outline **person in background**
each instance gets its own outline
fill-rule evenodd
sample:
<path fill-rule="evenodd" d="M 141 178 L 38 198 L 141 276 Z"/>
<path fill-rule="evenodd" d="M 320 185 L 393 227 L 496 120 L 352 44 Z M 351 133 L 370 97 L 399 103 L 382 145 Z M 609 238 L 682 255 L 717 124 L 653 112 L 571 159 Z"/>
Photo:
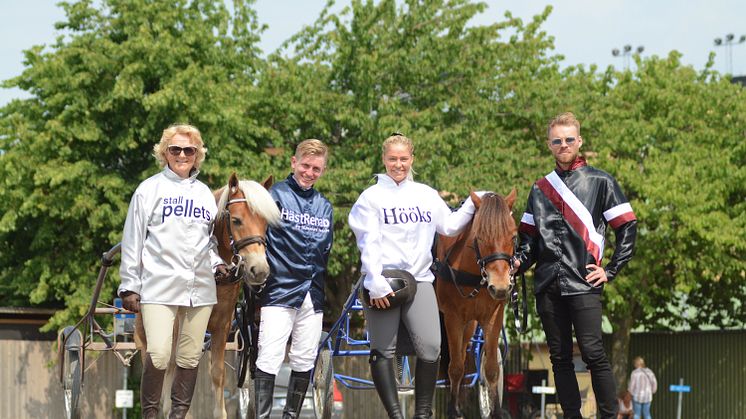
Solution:
<path fill-rule="evenodd" d="M 415 372 L 415 418 L 429 418 L 432 414 L 432 402 L 437 375 L 441 340 L 438 308 L 433 286 L 434 276 L 430 270 L 432 259 L 431 249 L 436 232 L 448 236 L 458 235 L 471 220 L 476 208 L 469 197 L 458 211 L 453 213 L 434 188 L 413 181 L 414 146 L 410 139 L 399 133 L 394 133 L 382 143 L 382 159 L 387 173 L 377 175 L 377 183 L 363 191 L 351 209 L 348 220 L 361 254 L 361 272 L 364 276 L 363 286 L 369 291 L 370 300 L 363 304 L 371 350 L 369 363 L 376 390 L 390 418 L 403 418 L 398 399 L 393 364 L 400 321 L 405 325 L 417 356 Z M 416 291 L 412 300 L 392 308 L 389 299 L 396 295 L 382 272 L 390 269 L 407 270 L 416 280 Z"/>
<path fill-rule="evenodd" d="M 534 286 L 537 310 L 547 339 L 558 396 L 565 418 L 581 419 L 581 399 L 573 363 L 573 329 L 583 359 L 591 373 L 592 384 L 601 418 L 614 419 L 617 411 L 616 386 L 610 364 L 602 343 L 602 292 L 605 284 L 613 279 L 632 256 L 636 237 L 636 218 L 631 206 L 615 179 L 610 174 L 588 165 L 579 152 L 584 140 L 580 134 L 580 123 L 572 113 L 564 113 L 552 119 L 548 125 L 546 145 L 556 161 L 554 170 L 533 185 L 519 226 L 520 244 L 513 268 L 523 273 L 535 263 Z M 608 225 L 614 230 L 616 238 L 613 254 L 606 266 L 602 265 L 605 234 Z"/>
<path fill-rule="evenodd" d="M 189 125 L 173 125 L 164 130 L 159 143 L 154 146 L 154 156 L 162 168 L 161 172 L 143 181 L 132 196 L 125 223 L 121 245 L 120 285 L 118 291 L 125 309 L 141 314 L 147 341 L 141 383 L 141 405 L 143 418 L 154 418 L 158 416 L 164 374 L 171 357 L 174 323 L 179 323 L 176 350 L 176 367 L 171 392 L 172 407 L 169 418 L 183 418 L 189 410 L 196 382 L 205 333 L 213 305 L 217 303 L 214 275 L 215 270 L 225 271 L 225 266 L 216 251 L 217 242 L 211 234 L 211 223 L 217 212 L 215 200 L 209 188 L 197 179 L 200 165 L 204 160 L 206 152 L 199 129 Z"/>
<path fill-rule="evenodd" d="M 628 389 L 632 396 L 634 413 L 634 418 L 639 419 L 643 417 L 646 419 L 651 419 L 650 408 L 653 396 L 657 390 L 657 380 L 655 375 L 650 369 L 646 367 L 644 359 L 638 355 L 633 361 L 634 369 L 631 374 Z"/>
<path fill-rule="evenodd" d="M 621 392 L 618 398 L 618 412 L 617 419 L 632 419 L 634 413 L 633 408 L 632 397 L 629 391 L 626 390 Z"/>
<path fill-rule="evenodd" d="M 291 370 L 283 418 L 290 419 L 299 417 L 315 361 L 322 328 L 325 279 L 333 238 L 333 212 L 331 203 L 313 187 L 326 169 L 328 150 L 327 146 L 317 139 L 308 139 L 300 143 L 291 159 L 291 173 L 286 179 L 272 186 L 270 193 L 278 205 L 281 215 L 281 225 L 267 229 L 267 252 L 270 269 L 270 275 L 261 294 L 261 317 L 258 341 L 258 355 L 255 374 L 256 418 L 269 418 L 272 408 L 275 377 L 279 371 L 285 356 L 288 339 L 292 336 L 290 349 L 288 354 Z"/>

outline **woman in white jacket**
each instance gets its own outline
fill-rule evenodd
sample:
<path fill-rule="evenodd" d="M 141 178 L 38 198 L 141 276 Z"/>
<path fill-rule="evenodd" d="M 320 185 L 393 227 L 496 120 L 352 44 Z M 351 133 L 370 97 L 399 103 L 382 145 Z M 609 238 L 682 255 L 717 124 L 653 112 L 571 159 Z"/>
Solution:
<path fill-rule="evenodd" d="M 440 352 L 440 327 L 437 303 L 433 287 L 434 276 L 429 269 L 432 262 L 431 250 L 435 232 L 449 236 L 457 235 L 471 220 L 475 210 L 470 198 L 457 212 L 452 212 L 434 188 L 414 181 L 412 176 L 413 150 L 412 140 L 395 132 L 383 142 L 383 161 L 387 173 L 377 175 L 377 183 L 364 191 L 353 206 L 349 216 L 349 224 L 356 237 L 361 256 L 361 272 L 364 276 L 364 286 L 370 293 L 369 304 L 377 309 L 364 307 L 371 350 L 370 360 L 371 374 L 378 393 L 390 418 L 401 418 L 393 367 L 398 329 L 401 320 L 408 331 L 417 356 L 415 375 L 415 418 L 429 418 L 432 414 L 432 403 Z M 391 309 L 388 297 L 393 296 L 392 289 L 382 274 L 384 269 L 404 269 L 417 279 L 417 289 L 413 300 Z"/>
<path fill-rule="evenodd" d="M 157 418 L 164 375 L 171 356 L 174 322 L 178 321 L 180 326 L 176 354 L 176 367 L 171 392 L 172 408 L 169 418 L 183 418 L 189 409 L 197 377 L 197 368 L 202 352 L 204 336 L 213 305 L 217 302 L 213 270 L 223 263 L 215 250 L 216 242 L 211 235 L 211 223 L 217 212 L 215 200 L 209 188 L 195 178 L 206 151 L 199 131 L 191 125 L 175 125 L 164 130 L 160 142 L 154 146 L 154 156 L 164 170 L 140 183 L 133 195 L 129 207 L 122 238 L 119 294 L 122 298 L 124 308 L 141 313 L 147 341 L 147 352 L 144 363 L 141 384 L 141 405 L 143 418 Z"/>
<path fill-rule="evenodd" d="M 634 369 L 631 374 L 628 390 L 632 395 L 634 415 L 635 419 L 645 418 L 646 419 L 651 419 L 650 408 L 653 396 L 657 390 L 657 380 L 654 373 L 650 369 L 646 367 L 644 359 L 638 355 L 633 361 Z"/>

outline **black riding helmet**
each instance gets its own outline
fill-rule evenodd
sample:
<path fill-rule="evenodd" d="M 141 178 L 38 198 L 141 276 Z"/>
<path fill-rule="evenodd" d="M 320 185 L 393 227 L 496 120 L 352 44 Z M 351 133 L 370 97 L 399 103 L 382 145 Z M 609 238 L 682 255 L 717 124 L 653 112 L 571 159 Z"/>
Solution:
<path fill-rule="evenodd" d="M 413 275 L 406 270 L 398 269 L 383 270 L 382 274 L 389 284 L 394 292 L 394 296 L 388 296 L 388 300 L 390 304 L 388 308 L 394 308 L 411 301 L 414 297 L 417 289 L 417 282 Z M 360 286 L 360 291 L 359 298 L 366 307 L 373 310 L 386 310 L 370 305 L 370 295 L 368 290 L 364 286 Z"/>

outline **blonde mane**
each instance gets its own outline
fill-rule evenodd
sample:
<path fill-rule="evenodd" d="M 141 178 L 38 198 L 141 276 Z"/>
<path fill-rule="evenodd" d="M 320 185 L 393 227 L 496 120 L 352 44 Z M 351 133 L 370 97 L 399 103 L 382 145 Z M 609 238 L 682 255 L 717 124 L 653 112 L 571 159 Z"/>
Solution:
<path fill-rule="evenodd" d="M 270 225 L 275 226 L 280 223 L 280 212 L 274 200 L 270 194 L 263 186 L 256 182 L 251 180 L 240 180 L 238 187 L 244 194 L 251 210 L 267 221 Z M 217 204 L 218 210 L 218 220 L 224 217 L 226 213 L 224 209 L 229 196 L 229 186 L 227 185 L 220 189 L 220 197 Z"/>

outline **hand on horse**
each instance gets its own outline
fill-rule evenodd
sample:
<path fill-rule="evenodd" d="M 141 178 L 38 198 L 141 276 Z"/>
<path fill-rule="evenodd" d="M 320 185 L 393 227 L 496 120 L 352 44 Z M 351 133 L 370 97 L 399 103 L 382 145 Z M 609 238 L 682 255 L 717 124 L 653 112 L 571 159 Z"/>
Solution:
<path fill-rule="evenodd" d="M 216 281 L 221 280 L 227 280 L 229 275 L 229 272 L 226 265 L 224 264 L 220 264 L 216 266 L 216 271 L 215 269 L 214 277 Z"/>
<path fill-rule="evenodd" d="M 603 283 L 608 282 L 608 279 L 604 268 L 594 264 L 589 264 L 585 266 L 590 272 L 585 278 L 592 286 L 597 287 L 601 286 Z"/>
<path fill-rule="evenodd" d="M 388 296 L 393 297 L 395 294 L 392 292 L 386 296 L 379 298 L 371 298 L 370 303 L 370 305 L 376 307 L 380 309 L 385 309 L 389 307 L 390 306 L 390 302 L 388 300 Z"/>
<path fill-rule="evenodd" d="M 521 265 L 521 261 L 520 260 L 517 256 L 513 256 L 511 259 L 510 267 L 511 266 L 509 273 L 511 275 L 513 275 L 517 273 Z"/>
<path fill-rule="evenodd" d="M 132 312 L 137 313 L 140 311 L 140 294 L 130 291 L 126 291 L 122 293 L 122 304 L 123 308 Z"/>

